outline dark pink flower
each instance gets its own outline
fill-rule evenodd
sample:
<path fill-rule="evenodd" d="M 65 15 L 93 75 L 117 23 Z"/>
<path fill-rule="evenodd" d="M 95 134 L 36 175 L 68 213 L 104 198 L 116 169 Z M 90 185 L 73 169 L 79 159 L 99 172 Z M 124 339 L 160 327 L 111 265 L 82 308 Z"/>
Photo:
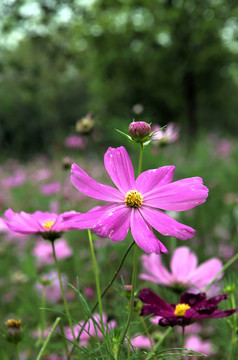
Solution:
<path fill-rule="evenodd" d="M 155 315 L 161 317 L 159 320 L 158 325 L 163 326 L 173 326 L 177 325 L 186 326 L 192 324 L 194 321 L 209 318 L 223 318 L 231 315 L 238 311 L 238 309 L 222 310 L 218 309 L 217 305 L 228 296 L 225 294 L 212 297 L 207 299 L 205 293 L 201 293 L 195 294 L 187 292 L 182 295 L 178 304 L 169 304 L 148 288 L 144 288 L 139 294 L 139 299 L 146 304 L 141 308 L 141 316 Z"/>
<path fill-rule="evenodd" d="M 90 228 L 101 237 L 110 238 L 114 241 L 121 241 L 126 237 L 129 227 L 135 241 L 141 249 L 147 252 L 166 253 L 167 249 L 153 234 L 152 227 L 162 234 L 168 236 L 173 236 L 182 240 L 190 239 L 194 236 L 195 230 L 188 226 L 182 224 L 173 219 L 161 210 L 182 211 L 190 209 L 205 202 L 208 194 L 208 189 L 203 184 L 203 180 L 199 177 L 189 178 L 177 181 L 172 183 L 175 166 L 167 166 L 156 169 L 145 171 L 135 180 L 133 168 L 131 161 L 125 148 L 121 146 L 118 148 L 109 148 L 105 154 L 104 161 L 107 172 L 118 189 L 98 183 L 91 178 L 76 164 L 72 164 L 72 171 L 71 180 L 74 186 L 81 192 L 88 196 L 109 202 L 110 203 L 96 210 L 84 214 L 63 216 L 70 229 L 83 229 Z"/>
<path fill-rule="evenodd" d="M 31 214 L 21 211 L 20 213 L 16 213 L 9 209 L 4 213 L 6 218 L 5 222 L 12 231 L 18 232 L 24 234 L 38 234 L 42 235 L 45 239 L 52 240 L 52 241 L 60 237 L 61 237 L 62 233 L 69 230 L 69 228 L 63 220 L 62 216 L 75 213 L 74 211 L 66 212 L 59 215 L 53 213 L 37 211 L 35 213 Z"/>
<path fill-rule="evenodd" d="M 148 135 L 151 133 L 151 128 L 149 124 L 145 122 L 141 121 L 137 121 L 139 122 L 132 122 L 129 126 L 129 133 L 133 139 L 137 140 L 138 139 L 142 139 L 149 136 Z"/>
<path fill-rule="evenodd" d="M 143 267 L 146 273 L 141 274 L 140 278 L 162 285 L 176 288 L 187 289 L 194 292 L 198 292 L 204 289 L 213 279 L 222 268 L 222 262 L 217 258 L 212 258 L 198 266 L 197 256 L 188 248 L 184 246 L 176 249 L 173 254 L 170 263 L 171 272 L 163 265 L 161 257 L 155 254 L 142 255 L 142 261 Z"/>

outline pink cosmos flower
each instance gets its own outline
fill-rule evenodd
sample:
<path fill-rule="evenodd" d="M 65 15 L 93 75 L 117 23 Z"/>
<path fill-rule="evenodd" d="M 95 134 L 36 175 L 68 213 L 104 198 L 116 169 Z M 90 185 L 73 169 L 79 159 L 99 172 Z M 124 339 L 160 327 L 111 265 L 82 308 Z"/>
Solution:
<path fill-rule="evenodd" d="M 173 254 L 170 263 L 171 272 L 169 272 L 162 262 L 161 257 L 157 256 L 156 254 L 142 255 L 142 262 L 143 268 L 146 273 L 141 273 L 140 278 L 146 280 L 162 285 L 178 288 L 185 288 L 190 291 L 199 292 L 205 288 L 213 279 L 222 268 L 222 262 L 217 258 L 213 258 L 205 262 L 198 266 L 198 261 L 196 256 L 189 248 L 184 246 L 176 249 Z"/>
<path fill-rule="evenodd" d="M 84 214 L 68 215 L 64 216 L 66 223 L 72 229 L 83 229 L 90 228 L 101 237 L 106 237 L 110 238 L 114 241 L 121 241 L 126 237 L 129 227 L 136 243 L 146 252 L 166 253 L 167 249 L 153 234 L 152 227 L 162 234 L 169 236 L 173 236 L 182 240 L 190 239 L 194 236 L 195 230 L 188 226 L 181 224 L 160 210 L 182 211 L 190 209 L 205 202 L 208 194 L 208 189 L 204 186 L 201 177 L 188 178 L 172 183 L 175 166 L 167 166 L 156 169 L 145 171 L 135 180 L 133 168 L 130 158 L 125 148 L 121 146 L 118 148 L 109 148 L 106 153 L 104 158 L 104 162 L 107 172 L 118 189 L 98 183 L 91 178 L 76 164 L 72 164 L 72 171 L 71 180 L 74 186 L 81 192 L 88 196 L 109 202 L 110 203 L 96 210 Z"/>
<path fill-rule="evenodd" d="M 131 345 L 134 347 L 141 349 L 150 349 L 152 344 L 153 347 L 155 345 L 153 339 L 151 344 L 150 340 L 147 336 L 138 334 L 139 335 L 136 335 L 132 338 L 130 340 Z"/>
<path fill-rule="evenodd" d="M 38 266 L 41 266 L 45 264 L 53 264 L 54 262 L 52 247 L 50 243 L 43 240 L 38 240 L 35 247 L 33 250 L 33 255 L 36 256 Z M 55 249 L 56 255 L 58 260 L 67 258 L 71 256 L 72 256 L 72 250 L 65 239 L 59 239 L 55 244 Z"/>
<path fill-rule="evenodd" d="M 4 212 L 6 218 L 5 222 L 12 231 L 18 232 L 24 234 L 40 234 L 46 239 L 50 240 L 54 240 L 60 237 L 64 231 L 68 231 L 70 229 L 67 225 L 63 220 L 62 216 L 75 213 L 74 211 L 66 212 L 59 215 L 53 213 L 37 211 L 35 213 L 31 214 L 21 211 L 20 213 L 16 213 L 9 209 Z"/>
<path fill-rule="evenodd" d="M 79 346 L 86 346 L 89 344 L 91 336 L 92 337 L 97 337 L 100 339 L 104 338 L 103 337 L 102 333 L 99 329 L 94 323 L 92 319 L 89 319 L 82 332 L 80 336 L 79 342 Z M 103 320 L 104 326 L 107 331 L 111 331 L 116 325 L 116 321 L 111 319 L 108 323 L 106 314 L 103 313 Z M 76 337 L 77 337 L 84 323 L 84 321 L 80 321 L 78 325 L 74 326 L 74 332 Z M 67 327 L 63 330 L 65 330 L 65 335 L 69 340 L 73 341 L 73 336 L 70 327 Z M 100 328 L 100 317 L 98 313 L 97 313 L 93 315 L 94 319 L 99 326 Z"/>

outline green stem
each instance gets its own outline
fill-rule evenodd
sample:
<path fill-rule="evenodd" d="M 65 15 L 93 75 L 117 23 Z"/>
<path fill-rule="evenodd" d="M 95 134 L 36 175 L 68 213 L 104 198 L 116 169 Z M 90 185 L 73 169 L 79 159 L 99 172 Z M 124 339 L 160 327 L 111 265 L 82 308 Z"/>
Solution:
<path fill-rule="evenodd" d="M 128 316 L 125 327 L 121 336 L 118 347 L 116 356 L 116 360 L 118 360 L 120 355 L 121 348 L 124 342 L 125 337 L 129 327 L 131 321 L 134 305 L 134 297 L 136 281 L 137 270 L 138 256 L 138 246 L 135 246 L 134 251 L 134 261 L 133 265 L 132 284 L 131 295 L 128 313 Z"/>
<path fill-rule="evenodd" d="M 205 287 L 205 291 L 207 291 L 211 286 L 224 271 L 235 262 L 238 258 L 238 253 L 234 255 L 222 268 L 216 275 L 210 283 Z"/>
<path fill-rule="evenodd" d="M 95 279 L 96 283 L 96 287 L 98 302 L 99 312 L 101 325 L 103 336 L 105 333 L 103 318 L 102 302 L 101 295 L 99 277 L 98 271 L 95 254 L 93 246 L 92 235 L 90 230 L 88 228 L 88 235 L 91 253 L 93 263 Z"/>
<path fill-rule="evenodd" d="M 16 358 L 18 360 L 20 360 L 19 350 L 18 345 L 18 343 L 15 344 Z"/>
<path fill-rule="evenodd" d="M 231 343 L 231 350 L 229 356 L 229 360 L 233 360 L 235 357 L 237 339 L 236 334 L 237 321 L 237 317 L 236 312 L 233 316 L 232 336 Z M 234 309 L 236 308 L 235 297 L 234 298 L 234 293 L 231 293 L 231 308 Z"/>
<path fill-rule="evenodd" d="M 55 321 L 51 330 L 51 331 L 48 336 L 44 342 L 44 343 L 36 359 L 36 360 L 40 360 L 50 340 L 57 326 L 61 319 L 59 316 Z"/>
<path fill-rule="evenodd" d="M 69 350 L 68 349 L 67 340 L 65 336 L 64 330 L 62 322 L 60 322 L 60 331 L 62 336 L 65 349 L 67 360 L 71 359 L 70 358 Z"/>
<path fill-rule="evenodd" d="M 43 341 L 44 337 L 44 332 L 46 328 L 46 323 L 45 312 L 46 302 L 45 304 L 46 296 L 46 289 L 44 284 L 43 286 L 41 298 L 41 328 L 40 341 L 40 345 Z"/>
<path fill-rule="evenodd" d="M 153 350 L 146 358 L 146 360 L 149 360 L 154 357 L 156 352 L 159 348 L 162 343 L 165 339 L 170 333 L 172 331 L 172 327 L 169 327 L 165 332 L 162 337 L 161 337 L 159 341 L 155 346 Z"/>
<path fill-rule="evenodd" d="M 182 334 L 181 349 L 181 354 L 183 354 L 183 350 L 185 342 L 185 326 L 182 326 Z"/>
<path fill-rule="evenodd" d="M 74 335 L 74 330 L 68 306 L 64 292 L 61 276 L 60 270 L 56 254 L 55 249 L 54 241 L 52 241 L 51 244 L 52 244 L 53 256 L 54 257 L 55 265 L 57 270 L 60 287 L 63 300 L 65 311 L 68 318 L 68 320 L 73 337 L 74 341 L 76 340 L 75 333 Z"/>
<path fill-rule="evenodd" d="M 101 299 L 102 299 L 115 280 L 122 267 L 127 256 L 133 246 L 134 246 L 135 242 L 133 241 L 128 248 L 124 254 L 123 257 L 112 278 L 109 282 L 104 290 L 101 295 Z M 89 319 L 89 316 L 84 322 L 78 335 L 76 340 L 79 341 L 81 335 L 83 331 L 85 326 L 87 323 Z M 91 310 L 91 313 L 93 313 L 96 309 L 98 305 L 98 300 L 94 305 Z M 76 347 L 74 345 L 70 352 L 69 356 L 71 356 L 73 353 Z"/>
<path fill-rule="evenodd" d="M 140 175 L 142 171 L 142 167 L 143 155 L 144 146 L 143 144 L 139 144 L 141 145 L 140 148 L 139 164 L 138 169 L 138 176 Z"/>

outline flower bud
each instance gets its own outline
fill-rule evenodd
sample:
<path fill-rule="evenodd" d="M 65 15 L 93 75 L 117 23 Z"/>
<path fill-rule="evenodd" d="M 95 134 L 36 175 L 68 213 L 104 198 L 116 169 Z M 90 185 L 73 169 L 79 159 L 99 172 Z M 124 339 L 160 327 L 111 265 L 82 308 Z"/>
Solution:
<path fill-rule="evenodd" d="M 94 126 L 94 121 L 92 117 L 92 113 L 89 113 L 84 117 L 80 119 L 76 122 L 76 132 L 80 134 L 88 134 L 93 130 Z"/>
<path fill-rule="evenodd" d="M 137 142 L 143 142 L 148 140 L 148 136 L 149 136 L 151 132 L 151 128 L 149 124 L 145 122 L 139 121 L 141 122 L 132 122 L 129 126 L 129 133 L 131 136 L 131 138 Z"/>
<path fill-rule="evenodd" d="M 67 170 L 70 169 L 73 162 L 71 158 L 69 157 L 64 157 L 62 160 L 62 165 L 63 169 Z"/>
<path fill-rule="evenodd" d="M 6 340 L 9 342 L 14 343 L 16 344 L 22 340 L 23 336 L 23 332 L 21 326 L 21 320 L 10 319 L 8 320 L 7 320 L 5 324 L 6 326 Z"/>

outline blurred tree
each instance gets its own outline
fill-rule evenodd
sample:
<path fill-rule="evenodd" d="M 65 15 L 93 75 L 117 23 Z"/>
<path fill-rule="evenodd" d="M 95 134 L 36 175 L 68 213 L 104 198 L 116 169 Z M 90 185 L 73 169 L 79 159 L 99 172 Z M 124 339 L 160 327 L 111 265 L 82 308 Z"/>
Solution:
<path fill-rule="evenodd" d="M 2 56 L 0 60 L 0 103 L 1 136 L 5 146 L 13 141 L 18 149 L 42 150 L 61 137 L 64 131 L 68 130 L 78 117 L 91 110 L 98 114 L 104 132 L 111 131 L 113 123 L 124 118 L 126 125 L 134 116 L 163 125 L 170 121 L 180 122 L 193 138 L 199 127 L 219 128 L 234 131 L 237 127 L 236 115 L 238 110 L 236 98 L 237 86 L 236 48 L 229 46 L 232 40 L 236 44 L 235 17 L 238 11 L 236 0 L 159 0 L 155 1 L 137 0 L 114 0 L 62 1 L 31 0 L 9 1 L 3 0 L 0 6 L 0 10 L 4 15 L 0 23 L 2 34 Z M 145 111 L 141 114 L 133 113 L 132 108 L 135 104 L 141 104 Z M 15 47 L 5 45 L 22 38 Z"/>

